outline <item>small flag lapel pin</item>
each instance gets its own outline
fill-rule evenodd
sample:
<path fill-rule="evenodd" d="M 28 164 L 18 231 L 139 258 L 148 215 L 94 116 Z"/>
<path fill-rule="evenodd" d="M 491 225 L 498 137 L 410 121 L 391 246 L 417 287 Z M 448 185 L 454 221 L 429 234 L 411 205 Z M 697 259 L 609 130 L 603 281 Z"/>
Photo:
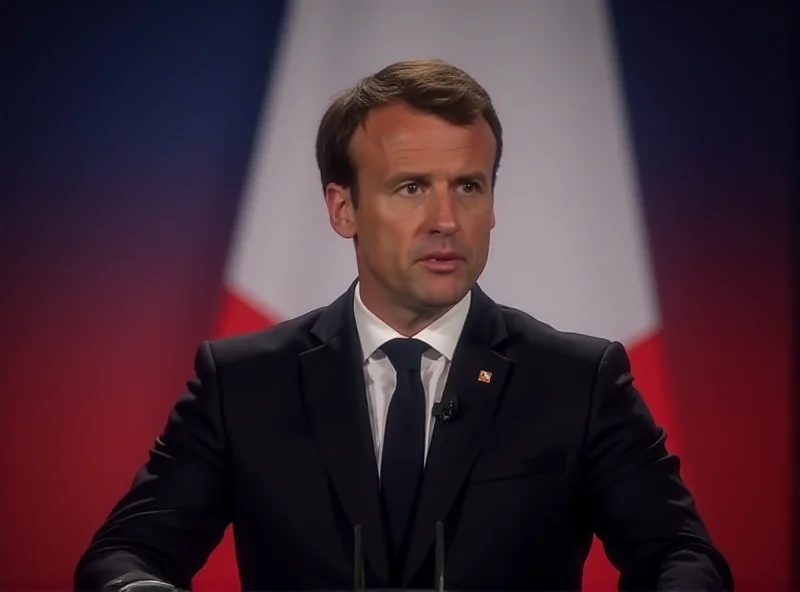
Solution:
<path fill-rule="evenodd" d="M 479 381 L 487 384 L 491 382 L 492 374 L 490 371 L 485 370 L 481 370 L 479 373 L 478 378 Z"/>

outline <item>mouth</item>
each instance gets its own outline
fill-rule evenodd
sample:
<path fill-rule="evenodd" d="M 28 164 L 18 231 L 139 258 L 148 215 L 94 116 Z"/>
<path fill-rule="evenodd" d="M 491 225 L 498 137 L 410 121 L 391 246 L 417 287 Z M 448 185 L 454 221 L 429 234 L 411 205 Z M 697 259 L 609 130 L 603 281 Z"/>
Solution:
<path fill-rule="evenodd" d="M 451 273 L 455 271 L 464 260 L 455 254 L 449 253 L 432 253 L 418 260 L 419 264 L 429 271 L 442 274 L 447 273 Z"/>

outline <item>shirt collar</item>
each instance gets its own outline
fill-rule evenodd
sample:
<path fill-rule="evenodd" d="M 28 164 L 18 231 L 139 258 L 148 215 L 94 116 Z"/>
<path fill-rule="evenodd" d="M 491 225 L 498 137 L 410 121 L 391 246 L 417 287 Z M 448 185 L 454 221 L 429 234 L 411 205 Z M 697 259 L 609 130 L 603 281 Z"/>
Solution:
<path fill-rule="evenodd" d="M 451 361 L 469 311 L 472 292 L 468 292 L 462 300 L 452 307 L 441 317 L 412 337 L 424 342 Z M 362 350 L 362 362 L 367 360 L 371 356 L 385 343 L 391 339 L 404 337 L 380 319 L 365 306 L 360 296 L 360 283 L 355 286 L 354 301 L 354 315 Z"/>

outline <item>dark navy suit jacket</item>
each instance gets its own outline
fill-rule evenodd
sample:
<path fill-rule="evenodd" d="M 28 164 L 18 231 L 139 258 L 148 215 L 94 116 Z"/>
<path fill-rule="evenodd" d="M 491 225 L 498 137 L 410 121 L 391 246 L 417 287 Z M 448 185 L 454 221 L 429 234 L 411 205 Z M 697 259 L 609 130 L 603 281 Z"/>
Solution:
<path fill-rule="evenodd" d="M 258 333 L 205 343 L 198 349 L 195 373 L 134 483 L 102 525 L 76 569 L 75 584 L 78 589 L 100 589 L 110 581 L 155 577 L 186 589 L 229 525 L 233 524 L 239 572 L 244 590 L 353 589 L 353 525 L 362 525 L 366 587 L 432 588 L 434 579 L 433 552 L 436 521 L 445 523 L 446 587 L 453 590 L 541 590 L 580 589 L 584 561 L 596 532 L 609 558 L 621 572 L 622 589 L 721 590 L 734 587 L 728 564 L 713 544 L 679 475 L 679 460 L 665 449 L 665 433 L 655 424 L 632 380 L 627 354 L 620 344 L 588 336 L 559 332 L 524 313 L 495 303 L 477 287 L 450 371 L 444 398 L 457 397 L 461 414 L 456 419 L 436 424 L 405 561 L 396 571 L 391 566 L 352 307 L 353 287 L 329 306 Z M 489 381 L 478 379 L 481 372 L 492 373 Z"/>

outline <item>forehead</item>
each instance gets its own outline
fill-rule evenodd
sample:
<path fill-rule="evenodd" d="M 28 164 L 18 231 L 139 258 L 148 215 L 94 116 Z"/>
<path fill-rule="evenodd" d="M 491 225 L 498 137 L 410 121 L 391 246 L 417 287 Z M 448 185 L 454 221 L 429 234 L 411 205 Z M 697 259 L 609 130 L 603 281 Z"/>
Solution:
<path fill-rule="evenodd" d="M 467 125 L 455 125 L 435 115 L 416 111 L 406 105 L 392 105 L 372 110 L 361 127 L 356 130 L 351 143 L 351 152 L 354 163 L 359 171 L 369 171 L 377 174 L 390 172 L 395 169 L 404 167 L 425 168 L 483 168 L 488 174 L 493 166 L 496 146 L 494 136 L 487 122 L 482 117 Z"/>

